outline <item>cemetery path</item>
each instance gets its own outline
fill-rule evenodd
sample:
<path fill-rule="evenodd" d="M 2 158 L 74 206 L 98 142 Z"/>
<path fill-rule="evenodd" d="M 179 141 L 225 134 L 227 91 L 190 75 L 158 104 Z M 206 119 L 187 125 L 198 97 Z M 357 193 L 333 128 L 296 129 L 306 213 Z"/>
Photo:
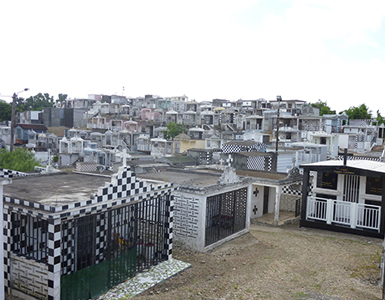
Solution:
<path fill-rule="evenodd" d="M 135 298 L 137 299 L 294 299 L 332 300 L 355 299 L 359 300 L 364 299 L 368 300 L 381 299 L 382 291 L 378 284 L 380 273 L 379 267 L 382 249 L 382 240 L 313 229 L 299 228 L 298 222 L 280 227 L 271 227 L 262 225 L 252 224 L 250 233 L 242 236 L 208 253 L 199 253 L 174 245 L 174 258 L 190 263 L 192 267 L 178 275 L 150 289 Z"/>

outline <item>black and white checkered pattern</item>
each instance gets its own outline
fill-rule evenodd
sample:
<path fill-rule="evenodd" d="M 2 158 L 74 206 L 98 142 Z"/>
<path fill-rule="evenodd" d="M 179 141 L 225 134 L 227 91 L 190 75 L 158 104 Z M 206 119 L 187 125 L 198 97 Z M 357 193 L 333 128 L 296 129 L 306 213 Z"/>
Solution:
<path fill-rule="evenodd" d="M 4 197 L 4 233 L 6 233 L 4 240 L 5 286 L 7 294 L 11 288 L 10 273 L 11 275 L 10 262 L 10 258 L 12 238 L 12 229 L 11 214 L 14 213 L 38 217 L 48 220 L 48 233 L 49 237 L 48 244 L 48 299 L 59 299 L 60 295 L 60 276 L 64 274 L 70 273 L 74 270 L 73 266 L 74 262 L 74 245 L 75 241 L 71 237 L 74 232 L 74 228 L 68 227 L 62 231 L 61 229 L 64 222 L 77 217 L 81 217 L 92 214 L 96 214 L 97 218 L 97 227 L 96 225 L 97 237 L 95 243 L 97 254 L 96 264 L 104 259 L 102 251 L 98 250 L 105 248 L 106 238 L 106 233 L 107 228 L 102 214 L 109 209 L 121 205 L 127 205 L 131 202 L 138 201 L 147 200 L 159 197 L 167 196 L 171 199 L 171 192 L 177 189 L 173 184 L 168 183 L 157 185 L 149 185 L 145 182 L 137 179 L 135 174 L 128 168 L 120 167 L 118 173 L 113 175 L 111 182 L 99 188 L 97 195 L 92 199 L 86 200 L 57 207 L 53 207 L 37 203 L 33 203 L 27 200 L 15 199 L 8 197 Z M 166 223 L 167 234 L 164 247 L 168 259 L 172 258 L 173 214 L 174 201 L 169 199 L 166 204 L 167 209 L 166 213 L 168 219 Z"/>
<path fill-rule="evenodd" d="M 175 203 L 174 196 L 171 196 L 169 201 L 166 202 L 166 206 L 167 208 L 166 210 L 168 213 L 166 225 L 166 231 L 167 231 L 165 239 L 164 247 L 167 257 L 166 259 L 168 260 L 172 258 L 172 251 L 173 231 L 173 227 L 174 209 Z"/>
<path fill-rule="evenodd" d="M 80 172 L 95 172 L 97 169 L 97 164 L 93 162 L 77 162 L 76 165 L 76 170 Z"/>
<path fill-rule="evenodd" d="M 0 177 L 6 178 L 23 177 L 28 175 L 27 173 L 16 171 L 11 170 L 7 169 L 0 169 Z"/>
<path fill-rule="evenodd" d="M 265 157 L 263 156 L 255 156 L 251 157 L 248 157 L 247 162 L 247 169 L 252 170 L 265 170 Z"/>
<path fill-rule="evenodd" d="M 5 294 L 9 294 L 9 289 L 11 282 L 11 277 L 10 279 L 11 273 L 11 267 L 10 258 L 12 241 L 11 238 L 11 229 L 12 229 L 10 225 L 11 223 L 11 215 L 5 208 L 4 211 L 4 216 L 3 223 L 8 225 L 9 226 L 4 226 L 4 235 L 5 233 L 4 240 L 4 280 Z"/>
<path fill-rule="evenodd" d="M 227 143 L 222 146 L 222 152 L 225 153 L 237 153 L 245 151 L 249 152 L 252 151 L 259 151 L 262 149 L 266 149 L 267 147 L 268 146 L 263 143 L 256 142 L 254 145 L 249 146 L 245 146 L 240 143 L 240 144 Z"/>
<path fill-rule="evenodd" d="M 293 195 L 298 196 L 302 196 L 302 190 L 299 190 L 293 189 L 292 185 L 285 185 L 282 189 L 282 193 L 285 194 Z M 302 184 L 303 183 L 299 184 L 302 185 Z"/>

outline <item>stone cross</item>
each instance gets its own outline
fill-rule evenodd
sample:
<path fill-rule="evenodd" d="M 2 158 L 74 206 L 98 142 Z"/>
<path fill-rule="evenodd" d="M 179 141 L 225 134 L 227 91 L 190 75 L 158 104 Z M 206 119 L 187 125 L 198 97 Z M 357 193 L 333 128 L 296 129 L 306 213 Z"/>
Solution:
<path fill-rule="evenodd" d="M 231 157 L 231 153 L 230 155 L 229 153 L 228 158 L 226 161 L 227 162 L 229 167 L 231 167 L 231 162 L 232 164 L 233 158 Z"/>
<path fill-rule="evenodd" d="M 131 158 L 131 155 L 128 153 L 127 153 L 126 149 L 123 149 L 123 152 L 116 155 L 122 158 L 123 162 L 123 167 L 127 167 L 127 158 Z"/>
<path fill-rule="evenodd" d="M 220 165 L 222 165 L 224 161 L 222 158 L 219 160 Z"/>

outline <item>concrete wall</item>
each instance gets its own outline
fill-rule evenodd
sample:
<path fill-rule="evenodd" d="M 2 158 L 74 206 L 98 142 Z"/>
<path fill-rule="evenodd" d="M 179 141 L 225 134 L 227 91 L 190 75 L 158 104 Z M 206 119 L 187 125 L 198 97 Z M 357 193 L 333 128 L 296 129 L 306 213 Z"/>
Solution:
<path fill-rule="evenodd" d="M 44 108 L 44 125 L 47 127 L 56 127 L 63 126 L 71 128 L 73 127 L 78 128 L 84 127 L 87 125 L 87 121 L 84 117 L 84 109 L 62 108 L 55 108 L 52 107 L 48 108 Z"/>
<path fill-rule="evenodd" d="M 11 280 L 14 288 L 21 291 L 26 294 L 34 297 L 38 299 L 48 299 L 48 265 L 40 263 L 15 255 L 11 253 Z"/>
<path fill-rule="evenodd" d="M 174 240 L 181 242 L 190 247 L 196 250 L 204 248 L 204 230 L 205 226 L 204 217 L 206 213 L 205 208 L 206 204 L 205 197 L 201 196 L 177 192 L 175 192 L 174 197 L 175 204 L 174 209 Z"/>
<path fill-rule="evenodd" d="M 66 126 L 68 127 L 72 127 L 79 128 L 86 127 L 87 123 L 87 119 L 84 118 L 84 109 L 73 109 L 73 114 L 72 121 L 73 125 L 71 126 Z"/>
<path fill-rule="evenodd" d="M 264 191 L 264 187 L 260 185 L 252 185 L 251 196 L 251 201 L 250 218 L 257 218 L 262 216 L 263 214 L 263 207 Z M 257 211 L 255 212 L 253 211 L 256 207 Z M 258 193 L 256 193 L 256 189 L 258 190 Z M 256 194 L 258 195 L 256 197 L 255 193 Z"/>
<path fill-rule="evenodd" d="M 189 141 L 180 141 L 180 153 L 184 153 L 185 152 L 189 149 L 196 148 L 205 149 L 205 140 L 191 140 Z"/>
<path fill-rule="evenodd" d="M 247 170 L 247 163 L 248 157 L 237 153 L 234 153 L 232 154 L 233 158 L 232 167 L 233 167 L 237 170 Z M 226 163 L 226 159 L 228 158 L 228 155 L 223 153 L 222 158 Z"/>
<path fill-rule="evenodd" d="M 77 154 L 60 154 L 60 159 L 59 161 L 61 166 L 73 165 L 72 164 L 79 158 L 79 155 Z"/>
<path fill-rule="evenodd" d="M 293 152 L 279 152 L 278 155 L 278 165 L 277 172 L 281 172 L 285 173 L 289 172 L 287 171 L 292 168 L 294 164 L 293 163 L 293 158 L 295 158 L 295 153 Z"/>
<path fill-rule="evenodd" d="M 280 201 L 280 210 L 284 211 L 295 212 L 296 208 L 296 200 L 301 198 L 301 196 L 291 195 L 285 194 L 281 194 Z"/>
<path fill-rule="evenodd" d="M 50 107 L 48 108 L 44 108 L 44 125 L 47 127 L 57 127 L 61 126 L 60 119 L 61 121 L 60 114 L 60 108 L 56 108 Z"/>
<path fill-rule="evenodd" d="M 268 213 L 274 213 L 275 211 L 275 201 L 277 190 L 277 188 L 275 187 L 269 187 L 269 200 L 268 209 Z"/>

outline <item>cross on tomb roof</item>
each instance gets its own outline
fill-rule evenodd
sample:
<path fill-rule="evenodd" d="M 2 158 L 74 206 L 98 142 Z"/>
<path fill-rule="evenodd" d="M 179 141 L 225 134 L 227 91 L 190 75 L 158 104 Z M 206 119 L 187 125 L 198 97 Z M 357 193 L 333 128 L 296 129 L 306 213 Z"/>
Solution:
<path fill-rule="evenodd" d="M 122 158 L 123 163 L 123 167 L 127 167 L 127 158 L 131 158 L 131 155 L 128 153 L 127 153 L 126 149 L 123 149 L 123 152 L 121 153 L 116 154 L 117 156 Z"/>
<path fill-rule="evenodd" d="M 227 162 L 229 167 L 231 167 L 231 163 L 233 162 L 233 159 L 230 153 L 228 156 L 228 159 L 225 161 Z"/>

